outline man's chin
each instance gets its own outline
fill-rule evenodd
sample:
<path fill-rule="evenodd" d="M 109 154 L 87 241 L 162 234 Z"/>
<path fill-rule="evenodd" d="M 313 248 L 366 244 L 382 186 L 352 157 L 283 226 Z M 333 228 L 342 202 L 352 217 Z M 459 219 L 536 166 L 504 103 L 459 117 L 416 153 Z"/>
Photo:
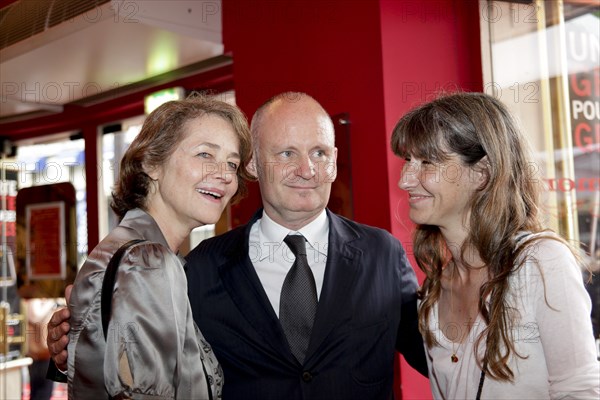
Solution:
<path fill-rule="evenodd" d="M 319 214 L 321 212 L 326 208 L 326 205 L 320 204 L 311 204 L 309 205 L 299 206 L 288 208 L 288 211 L 298 214 L 306 214 L 307 216 Z"/>

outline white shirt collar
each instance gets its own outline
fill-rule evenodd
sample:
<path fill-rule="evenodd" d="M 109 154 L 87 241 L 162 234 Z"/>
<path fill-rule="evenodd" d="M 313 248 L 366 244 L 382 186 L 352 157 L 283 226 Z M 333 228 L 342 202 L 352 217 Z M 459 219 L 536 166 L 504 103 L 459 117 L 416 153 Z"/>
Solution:
<path fill-rule="evenodd" d="M 300 233 L 305 237 L 308 243 L 312 248 L 325 256 L 327 255 L 327 247 L 329 228 L 329 223 L 325 209 L 314 220 L 297 231 L 291 230 L 275 222 L 263 210 L 262 218 L 257 221 L 259 237 L 261 247 L 271 247 L 268 243 L 274 244 L 275 250 L 282 244 L 285 237 L 289 234 L 293 234 Z M 262 251 L 260 259 L 263 259 L 269 256 L 269 251 Z"/>

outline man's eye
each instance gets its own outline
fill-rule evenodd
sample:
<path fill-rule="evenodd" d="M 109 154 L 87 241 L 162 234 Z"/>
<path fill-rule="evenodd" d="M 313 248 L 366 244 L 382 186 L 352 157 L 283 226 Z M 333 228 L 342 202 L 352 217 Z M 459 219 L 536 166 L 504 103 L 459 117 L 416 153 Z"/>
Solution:
<path fill-rule="evenodd" d="M 198 157 L 205 158 L 209 158 L 211 157 L 210 153 L 205 152 L 201 152 L 197 154 Z"/>
<path fill-rule="evenodd" d="M 290 151 L 285 151 L 281 152 L 281 154 L 282 156 L 287 158 L 291 156 L 292 154 L 292 152 Z"/>

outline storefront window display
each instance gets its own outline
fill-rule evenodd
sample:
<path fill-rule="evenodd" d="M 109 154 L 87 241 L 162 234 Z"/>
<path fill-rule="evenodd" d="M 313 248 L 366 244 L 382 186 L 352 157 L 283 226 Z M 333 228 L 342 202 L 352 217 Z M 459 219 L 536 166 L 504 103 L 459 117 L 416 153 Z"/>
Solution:
<path fill-rule="evenodd" d="M 581 0 L 523 1 L 483 1 L 479 2 L 482 39 L 482 58 L 484 70 L 484 87 L 487 93 L 495 96 L 508 105 L 513 113 L 517 115 L 536 153 L 536 162 L 529 167 L 541 174 L 546 188 L 545 207 L 548 225 L 581 247 L 585 252 L 595 276 L 587 285 L 593 304 L 592 318 L 596 337 L 600 335 L 600 244 L 599 224 L 600 204 L 600 4 L 596 1 Z M 585 278 L 589 278 L 588 273 L 583 271 Z"/>
<path fill-rule="evenodd" d="M 67 243 L 68 246 L 76 245 L 77 249 L 77 265 L 81 265 L 87 256 L 87 215 L 84 140 L 80 139 L 72 140 L 68 138 L 54 141 L 50 140 L 44 143 L 28 144 L 22 144 L 17 147 L 15 159 L 7 163 L 7 167 L 12 167 L 17 175 L 17 190 L 31 187 L 70 182 L 75 189 L 76 201 L 76 243 Z"/>

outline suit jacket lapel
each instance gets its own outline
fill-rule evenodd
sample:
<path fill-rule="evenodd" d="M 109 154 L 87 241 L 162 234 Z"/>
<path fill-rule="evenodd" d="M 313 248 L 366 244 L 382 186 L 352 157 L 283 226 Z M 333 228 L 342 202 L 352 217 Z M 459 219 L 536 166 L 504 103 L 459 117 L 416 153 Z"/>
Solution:
<path fill-rule="evenodd" d="M 311 355 L 316 352 L 334 327 L 338 325 L 340 320 L 350 317 L 351 310 L 348 306 L 348 296 L 351 290 L 356 274 L 360 266 L 362 251 L 351 244 L 353 240 L 358 239 L 359 235 L 339 217 L 328 211 L 330 232 L 329 233 L 328 254 L 324 279 L 306 360 L 309 364 Z"/>
<path fill-rule="evenodd" d="M 288 347 L 286 339 L 280 324 L 249 257 L 249 236 L 251 227 L 262 214 L 262 210 L 259 210 L 245 228 L 241 230 L 238 238 L 234 238 L 234 244 L 230 249 L 227 255 L 227 261 L 219 267 L 220 276 L 224 286 L 230 297 L 247 321 L 264 339 L 264 344 L 273 347 L 277 354 L 288 354 L 290 360 L 295 360 Z"/>

